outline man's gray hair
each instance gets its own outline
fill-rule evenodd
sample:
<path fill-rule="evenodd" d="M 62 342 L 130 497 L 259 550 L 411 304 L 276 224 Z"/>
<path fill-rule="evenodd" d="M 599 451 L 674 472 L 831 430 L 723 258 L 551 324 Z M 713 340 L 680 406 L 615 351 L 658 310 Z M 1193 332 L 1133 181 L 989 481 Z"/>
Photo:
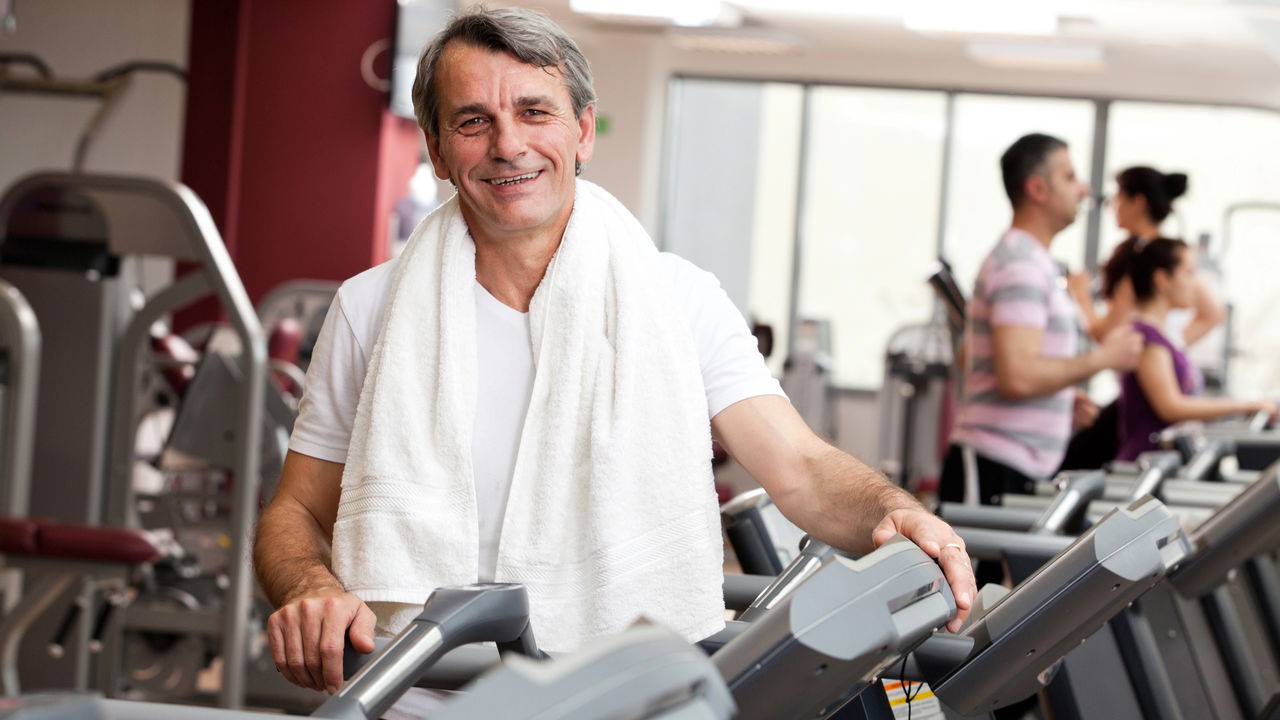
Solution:
<path fill-rule="evenodd" d="M 588 62 L 574 41 L 544 13 L 518 8 L 493 9 L 478 8 L 456 16 L 424 50 L 420 58 L 411 93 L 418 125 L 432 137 L 438 137 L 439 123 L 439 97 L 435 84 L 435 75 L 440 58 L 446 46 L 454 39 L 479 48 L 510 54 L 522 62 L 544 69 L 555 68 L 559 71 L 569 92 L 575 117 L 579 119 L 587 106 L 596 102 L 592 76 Z"/>

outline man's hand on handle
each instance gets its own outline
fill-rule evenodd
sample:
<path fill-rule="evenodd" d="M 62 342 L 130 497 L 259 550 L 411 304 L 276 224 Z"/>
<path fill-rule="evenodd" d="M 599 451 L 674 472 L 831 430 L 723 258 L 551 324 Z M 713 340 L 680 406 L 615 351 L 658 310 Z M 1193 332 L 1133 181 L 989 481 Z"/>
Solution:
<path fill-rule="evenodd" d="M 347 636 L 357 651 L 364 653 L 374 652 L 375 616 L 368 606 L 356 596 L 344 591 L 334 589 L 315 592 L 290 600 L 268 618 L 267 629 L 275 666 L 287 680 L 301 687 L 336 693 L 343 685 L 343 653 Z"/>
<path fill-rule="evenodd" d="M 872 536 L 874 544 L 878 547 L 899 533 L 914 542 L 927 554 L 937 559 L 951 587 L 957 606 L 957 614 L 947 625 L 948 631 L 955 632 L 961 628 L 968 616 L 977 591 L 973 569 L 963 541 L 948 524 L 924 509 L 897 509 L 888 513 L 874 530 Z"/>

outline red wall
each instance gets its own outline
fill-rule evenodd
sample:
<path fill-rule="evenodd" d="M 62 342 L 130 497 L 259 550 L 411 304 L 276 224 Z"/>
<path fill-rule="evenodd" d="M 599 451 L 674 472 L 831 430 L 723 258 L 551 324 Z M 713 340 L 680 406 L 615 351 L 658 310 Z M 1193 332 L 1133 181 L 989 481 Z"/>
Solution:
<path fill-rule="evenodd" d="M 418 158 L 419 134 L 413 123 L 389 114 L 384 93 L 367 86 L 360 74 L 361 57 L 372 43 L 391 37 L 395 0 L 193 0 L 190 71 L 182 177 L 210 207 L 252 300 L 256 301 L 279 283 L 295 278 L 344 279 L 385 259 L 387 220 L 395 202 L 404 193 Z M 385 76 L 385 52 L 376 65 Z"/>

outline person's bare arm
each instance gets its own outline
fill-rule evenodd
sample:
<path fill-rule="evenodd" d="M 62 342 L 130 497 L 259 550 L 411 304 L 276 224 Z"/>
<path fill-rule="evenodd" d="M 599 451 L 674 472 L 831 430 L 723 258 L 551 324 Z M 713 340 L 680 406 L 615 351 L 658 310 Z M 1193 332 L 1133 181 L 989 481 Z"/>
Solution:
<path fill-rule="evenodd" d="M 1136 371 L 1137 379 L 1144 395 L 1158 417 L 1163 421 L 1170 424 L 1188 420 L 1211 420 L 1234 415 L 1266 411 L 1275 414 L 1275 405 L 1267 401 L 1245 401 L 1226 398 L 1212 398 L 1185 395 L 1180 388 L 1175 372 L 1171 353 L 1163 346 L 1154 344 L 1146 346 Z"/>
<path fill-rule="evenodd" d="M 347 592 L 330 570 L 330 546 L 340 493 L 343 465 L 289 451 L 287 455 L 277 493 L 260 518 L 254 548 L 254 563 L 258 579 L 276 610 L 268 620 L 267 629 L 276 667 L 291 683 L 317 690 L 337 691 L 342 685 L 342 654 L 349 627 L 352 644 L 362 652 L 373 652 L 374 613 L 357 597 Z"/>
<path fill-rule="evenodd" d="M 947 524 L 921 506 L 912 496 L 889 482 L 883 475 L 851 456 L 829 445 L 814 434 L 787 400 L 778 396 L 761 396 L 743 400 L 718 413 L 712 420 L 713 433 L 731 455 L 763 486 L 785 517 L 817 539 L 847 552 L 867 553 L 899 532 L 913 541 L 931 556 L 938 558 L 956 597 L 959 612 L 950 627 L 957 630 L 967 615 L 977 589 L 963 541 Z"/>
<path fill-rule="evenodd" d="M 1189 347 L 1201 339 L 1214 328 L 1226 320 L 1226 309 L 1214 296 L 1211 290 L 1201 281 L 1197 281 L 1196 287 L 1193 318 L 1184 330 L 1184 344 Z"/>
<path fill-rule="evenodd" d="M 1030 326 L 998 325 L 993 328 L 993 359 L 997 391 L 1004 397 L 1011 400 L 1021 400 L 1053 394 L 1065 388 L 1082 382 L 1103 369 L 1129 370 L 1135 366 L 1142 346 L 1141 337 L 1132 327 L 1124 326 L 1113 329 L 1099 345 L 1087 354 L 1071 358 L 1044 357 L 1040 354 L 1045 333 L 1042 329 Z"/>
<path fill-rule="evenodd" d="M 1127 325 L 1132 319 L 1136 306 L 1136 302 L 1131 281 L 1126 277 L 1122 277 L 1111 290 L 1110 296 L 1107 300 L 1106 312 L 1102 315 L 1096 315 L 1089 329 L 1089 333 L 1095 342 L 1099 342 L 1116 328 Z"/>
<path fill-rule="evenodd" d="M 1079 308 L 1082 316 L 1082 326 L 1086 334 L 1095 340 L 1099 339 L 1094 334 L 1094 330 L 1099 321 L 1091 291 L 1092 280 L 1089 274 L 1085 272 L 1074 272 L 1067 276 L 1068 292 Z"/>

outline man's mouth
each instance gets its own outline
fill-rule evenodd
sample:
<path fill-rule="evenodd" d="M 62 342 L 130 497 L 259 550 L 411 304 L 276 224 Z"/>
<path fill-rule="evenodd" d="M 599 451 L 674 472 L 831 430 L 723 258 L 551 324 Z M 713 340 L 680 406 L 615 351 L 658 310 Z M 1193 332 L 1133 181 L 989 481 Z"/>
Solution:
<path fill-rule="evenodd" d="M 520 184 L 526 182 L 535 178 L 539 175 L 541 171 L 535 171 L 528 173 L 509 177 L 499 178 L 491 178 L 484 180 L 492 185 L 499 186 L 508 186 Z"/>

